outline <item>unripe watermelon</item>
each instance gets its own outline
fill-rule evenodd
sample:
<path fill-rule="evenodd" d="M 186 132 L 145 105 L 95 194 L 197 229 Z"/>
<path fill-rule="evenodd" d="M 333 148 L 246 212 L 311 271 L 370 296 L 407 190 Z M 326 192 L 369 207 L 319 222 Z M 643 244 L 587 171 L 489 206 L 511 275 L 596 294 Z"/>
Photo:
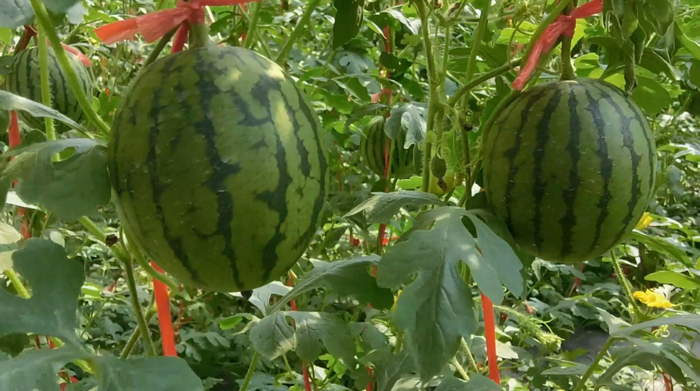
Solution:
<path fill-rule="evenodd" d="M 320 122 L 309 101 L 277 64 L 251 51 L 236 47 L 206 47 L 180 52 L 157 60 L 133 80 L 116 114 L 108 147 L 109 170 L 118 212 L 131 237 L 156 263 L 183 283 L 206 290 L 231 292 L 251 290 L 280 277 L 298 261 L 310 243 L 319 225 L 329 182 L 326 151 Z"/>
<path fill-rule="evenodd" d="M 633 229 L 645 210 L 653 194 L 656 161 L 654 137 L 641 110 L 617 88 L 601 80 L 583 79 L 542 84 L 525 91 L 506 107 L 486 136 L 483 149 L 484 187 L 493 212 L 505 221 L 516 242 L 526 251 L 545 260 L 567 263 L 577 263 L 600 256 L 622 240 Z"/>
<path fill-rule="evenodd" d="M 375 116 L 369 122 L 363 132 L 360 144 L 360 155 L 362 159 L 373 172 L 381 177 L 385 177 L 385 151 L 389 142 L 385 130 L 385 118 L 381 116 Z M 393 151 L 391 169 L 393 178 L 407 178 L 412 174 L 420 171 L 422 167 L 422 155 L 414 144 L 409 149 L 404 148 L 406 133 L 402 131 L 400 137 L 393 141 L 392 146 Z"/>
<path fill-rule="evenodd" d="M 41 83 L 38 46 L 26 49 L 15 57 L 11 66 L 11 73 L 7 78 L 7 91 L 42 104 Z M 58 111 L 79 124 L 84 119 L 84 114 L 73 92 L 68 84 L 67 77 L 60 66 L 54 51 L 49 46 L 47 53 L 52 102 L 52 108 Z M 75 55 L 65 52 L 80 82 L 81 89 L 89 96 L 91 89 L 91 83 L 90 76 L 86 68 Z M 31 128 L 44 129 L 45 123 L 44 118 L 33 116 L 23 111 L 18 111 L 18 117 Z M 56 131 L 60 133 L 67 131 L 71 127 L 59 121 L 55 121 Z"/>

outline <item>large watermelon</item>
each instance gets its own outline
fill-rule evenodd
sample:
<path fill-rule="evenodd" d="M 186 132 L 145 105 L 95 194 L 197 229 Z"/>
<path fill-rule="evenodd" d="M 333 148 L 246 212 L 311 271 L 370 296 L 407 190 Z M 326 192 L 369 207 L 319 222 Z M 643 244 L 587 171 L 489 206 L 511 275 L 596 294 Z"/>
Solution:
<path fill-rule="evenodd" d="M 483 149 L 484 187 L 493 212 L 506 222 L 516 242 L 525 250 L 545 260 L 574 263 L 596 258 L 610 249 L 632 230 L 644 212 L 653 193 L 656 160 L 654 138 L 642 111 L 616 87 L 599 80 L 584 79 L 575 81 L 562 81 L 539 85 L 524 92 L 506 107 L 487 134 Z"/>
<path fill-rule="evenodd" d="M 7 91 L 42 104 L 41 83 L 38 46 L 26 49 L 15 57 L 11 66 L 11 73 L 7 78 Z M 52 97 L 52 107 L 69 118 L 79 123 L 83 120 L 84 114 L 73 92 L 68 85 L 67 77 L 60 66 L 54 51 L 49 47 L 47 52 L 48 58 L 49 77 Z M 90 76 L 86 68 L 75 55 L 65 52 L 80 82 L 80 86 L 86 95 L 90 95 L 91 83 Z M 23 111 L 18 111 L 19 118 L 31 128 L 44 129 L 44 117 L 35 117 Z M 56 130 L 60 133 L 69 130 L 69 126 L 59 121 L 55 121 Z"/>
<path fill-rule="evenodd" d="M 381 177 L 385 177 L 385 157 L 386 149 L 390 141 L 385 132 L 385 118 L 382 116 L 374 116 L 363 130 L 360 146 L 360 156 L 373 172 Z M 391 143 L 393 151 L 391 168 L 392 172 L 391 176 L 395 178 L 406 178 L 415 173 L 420 173 L 422 166 L 422 154 L 415 144 L 406 149 L 404 146 L 406 134 L 404 130 L 398 138 Z"/>
<path fill-rule="evenodd" d="M 139 246 L 163 268 L 185 284 L 209 290 L 229 292 L 251 290 L 279 277 L 296 263 L 309 245 L 319 225 L 329 184 L 326 149 L 319 120 L 308 100 L 277 64 L 251 51 L 235 47 L 206 47 L 181 52 L 159 59 L 143 71 L 131 84 L 116 114 L 108 147 L 109 169 L 117 206 L 122 222 Z"/>

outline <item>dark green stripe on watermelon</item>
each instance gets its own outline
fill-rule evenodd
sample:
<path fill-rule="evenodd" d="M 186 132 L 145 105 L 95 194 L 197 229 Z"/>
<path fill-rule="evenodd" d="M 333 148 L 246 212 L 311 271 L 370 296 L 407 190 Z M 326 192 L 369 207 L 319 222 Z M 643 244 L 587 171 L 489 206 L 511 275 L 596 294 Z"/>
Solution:
<path fill-rule="evenodd" d="M 122 221 L 138 243 L 160 266 L 186 284 L 217 291 L 237 291 L 254 289 L 284 274 L 303 254 L 316 232 L 323 210 L 328 184 L 328 162 L 320 124 L 308 100 L 279 66 L 253 52 L 240 48 L 216 48 L 191 49 L 156 61 L 134 81 L 116 115 L 109 147 L 110 172 Z"/>
<path fill-rule="evenodd" d="M 11 67 L 11 73 L 7 79 L 7 88 L 9 92 L 37 102 L 42 103 L 39 57 L 38 48 L 34 47 L 25 50 L 16 56 Z M 84 118 L 84 114 L 73 92 L 68 85 L 67 78 L 60 66 L 52 48 L 48 48 L 48 59 L 49 78 L 52 100 L 52 107 L 76 122 L 80 123 Z M 90 76 L 85 66 L 71 53 L 67 53 L 70 63 L 80 82 L 81 89 L 89 96 L 91 87 Z M 18 111 L 18 117 L 31 128 L 44 129 L 44 119 L 40 117 L 34 117 L 23 111 Z M 60 133 L 69 130 L 68 126 L 59 121 L 55 121 L 56 130 Z"/>
<path fill-rule="evenodd" d="M 527 251 L 547 261 L 578 262 L 598 257 L 611 248 L 633 229 L 649 203 L 655 178 L 655 147 L 649 126 L 638 107 L 613 86 L 598 80 L 586 79 L 539 85 L 523 93 L 511 103 L 490 130 L 484 143 L 484 184 L 493 212 L 506 221 L 517 243 Z"/>

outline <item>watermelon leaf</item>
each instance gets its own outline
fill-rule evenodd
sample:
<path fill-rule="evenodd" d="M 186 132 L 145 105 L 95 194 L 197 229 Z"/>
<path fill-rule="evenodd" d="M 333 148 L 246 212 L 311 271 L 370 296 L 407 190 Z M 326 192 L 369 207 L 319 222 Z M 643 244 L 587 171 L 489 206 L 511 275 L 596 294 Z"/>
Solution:
<path fill-rule="evenodd" d="M 110 200 L 111 192 L 107 169 L 107 158 L 106 148 L 94 140 L 81 138 L 79 139 L 64 139 L 34 144 L 8 153 L 17 156 L 0 175 L 6 186 L 11 180 L 18 179 L 17 194 L 24 202 L 43 206 L 61 218 L 68 219 L 76 219 L 84 215 L 92 213 L 98 206 L 107 204 Z M 66 159 L 58 162 L 52 162 L 52 156 L 72 148 L 74 154 Z"/>
<path fill-rule="evenodd" d="M 64 13 L 74 6 L 75 4 L 80 2 L 80 0 L 41 0 L 45 5 L 47 9 L 55 13 Z"/>
<path fill-rule="evenodd" d="M 445 378 L 435 390 L 436 391 L 492 391 L 503 390 L 500 386 L 492 380 L 479 374 L 472 374 L 468 382 L 462 380 L 454 377 Z"/>
<path fill-rule="evenodd" d="M 397 243 L 382 257 L 377 270 L 377 281 L 380 286 L 397 287 L 407 282 L 410 276 L 417 274 L 416 278 L 405 287 L 397 302 L 395 316 L 396 325 L 406 331 L 407 346 L 415 360 L 422 378 L 426 379 L 438 373 L 457 351 L 460 337 L 469 335 L 474 332 L 476 325 L 471 290 L 463 281 L 459 268 L 461 261 L 467 264 L 480 290 L 496 303 L 501 303 L 504 296 L 502 282 L 518 296 L 522 294 L 523 283 L 519 270 L 523 267 L 511 247 L 473 213 L 456 207 L 442 207 L 424 215 L 423 219 L 435 221 L 431 229 L 422 221 L 419 228 L 412 232 L 407 240 Z M 463 222 L 465 215 L 474 225 L 477 238 L 472 235 Z"/>
<path fill-rule="evenodd" d="M 413 103 L 406 103 L 392 110 L 385 126 L 385 132 L 389 138 L 393 140 L 397 139 L 406 128 L 407 132 L 403 148 L 408 149 L 412 145 L 419 145 L 426 136 L 427 128 L 427 121 L 426 123 L 427 112 L 426 108 Z"/>
<path fill-rule="evenodd" d="M 110 356 L 101 356 L 94 359 L 100 367 L 100 373 L 98 385 L 100 391 L 142 390 L 157 391 L 203 391 L 204 389 L 201 381 L 194 373 L 183 359 L 176 357 L 144 357 L 125 360 Z"/>
<path fill-rule="evenodd" d="M 463 281 L 458 268 L 462 259 L 480 257 L 473 239 L 464 226 L 459 213 L 445 213 L 443 217 L 437 220 L 431 230 L 413 232 L 407 241 L 395 244 L 382 258 L 377 268 L 377 281 L 380 286 L 397 287 L 403 284 L 412 274 L 417 273 L 416 279 L 405 287 L 396 304 L 394 319 L 397 326 L 406 332 L 406 347 L 416 362 L 421 377 L 426 380 L 439 373 L 444 366 L 457 353 L 460 337 L 471 335 L 477 329 L 471 290 Z"/>
<path fill-rule="evenodd" d="M 364 0 L 334 0 L 334 7 L 337 11 L 335 15 L 335 20 L 333 25 L 332 46 L 334 50 L 349 42 L 359 33 L 363 19 Z"/>
<path fill-rule="evenodd" d="M 268 315 L 268 311 L 271 295 L 284 296 L 292 290 L 292 288 L 285 285 L 278 281 L 274 281 L 261 287 L 254 289 L 252 294 L 248 300 L 252 304 L 261 311 L 264 316 Z M 231 294 L 236 297 L 244 297 L 239 291 Z"/>
<path fill-rule="evenodd" d="M 56 375 L 65 364 L 71 361 L 85 357 L 87 355 L 77 348 L 69 346 L 65 346 L 58 349 L 47 349 L 27 351 L 13 359 L 5 361 L 0 361 L 0 389 L 7 390 L 58 390 L 58 378 Z M 4 323 L 7 318 L 2 318 Z"/>
<path fill-rule="evenodd" d="M 318 312 L 303 312 L 291 311 L 282 313 L 294 319 L 296 324 L 296 331 L 295 333 L 297 342 L 296 351 L 297 355 L 303 360 L 307 362 L 314 362 L 322 353 L 322 344 L 326 348 L 329 353 L 340 360 L 347 367 L 351 368 L 354 366 L 355 344 L 349 326 L 337 316 L 333 314 Z"/>
<path fill-rule="evenodd" d="M 250 340 L 255 350 L 270 360 L 274 359 L 295 348 L 298 356 L 304 361 L 313 362 L 321 355 L 323 346 L 327 349 L 330 354 L 339 359 L 347 366 L 351 366 L 354 362 L 355 346 L 349 326 L 334 315 L 320 312 L 304 312 L 291 311 L 287 312 L 276 312 L 264 318 L 253 327 L 250 333 Z M 287 322 L 287 317 L 294 319 L 296 326 L 296 331 Z"/>
<path fill-rule="evenodd" d="M 13 29 L 20 26 L 31 23 L 34 18 L 34 12 L 29 0 L 15 0 L 13 1 L 4 1 L 0 2 L 0 27 L 11 28 Z"/>
<path fill-rule="evenodd" d="M 659 237 L 655 236 L 651 236 L 635 229 L 631 234 L 631 238 L 638 242 L 643 244 L 655 251 L 660 253 L 665 254 L 691 268 L 693 265 L 690 259 L 683 249 L 679 248 Z"/>
<path fill-rule="evenodd" d="M 0 290 L 0 323 L 0 333 L 22 332 L 56 336 L 68 343 L 78 344 L 75 329 L 77 325 L 76 313 L 78 308 L 78 298 L 84 279 L 83 267 L 78 261 L 67 258 L 63 247 L 48 240 L 31 238 L 27 240 L 24 248 L 13 253 L 14 269 L 28 281 L 32 293 L 29 299 L 21 298 L 4 290 Z M 1 387 L 3 389 L 17 389 Z"/>
<path fill-rule="evenodd" d="M 691 290 L 694 289 L 700 289 L 700 278 L 692 279 L 680 273 L 668 270 L 661 270 L 663 271 L 658 271 L 645 276 L 645 280 L 651 281 L 655 281 L 664 284 L 670 284 L 675 286 L 679 288 Z"/>
<path fill-rule="evenodd" d="M 293 328 L 288 324 L 284 313 L 276 312 L 265 317 L 261 320 L 251 329 L 249 337 L 253 347 L 257 351 L 265 358 L 272 360 L 280 356 L 293 349 L 296 345 L 296 338 Z"/>
<path fill-rule="evenodd" d="M 22 235 L 13 227 L 8 224 L 0 222 L 0 270 L 12 269 L 12 256 L 15 251 L 19 249 L 19 243 L 22 239 Z"/>
<path fill-rule="evenodd" d="M 274 310 L 279 309 L 287 302 L 309 291 L 320 288 L 330 290 L 340 295 L 355 297 L 363 304 L 369 303 L 376 309 L 389 309 L 393 303 L 393 296 L 390 289 L 378 287 L 376 281 L 368 272 L 369 267 L 378 263 L 379 258 L 376 254 L 370 256 L 334 262 L 313 262 L 314 269 L 303 277 L 294 288 L 275 305 Z"/>
<path fill-rule="evenodd" d="M 414 361 L 408 351 L 404 350 L 402 352 L 390 356 L 389 359 L 378 364 L 375 373 L 377 381 L 377 391 L 391 391 L 396 383 L 404 375 L 415 371 Z"/>
<path fill-rule="evenodd" d="M 393 217 L 403 208 L 410 205 L 416 207 L 428 205 L 447 205 L 434 194 L 418 191 L 398 191 L 400 192 L 385 193 L 377 192 L 370 198 L 358 205 L 346 214 L 345 217 L 351 216 L 365 210 L 367 214 L 367 223 L 389 223 Z"/>
<path fill-rule="evenodd" d="M 6 91 L 0 90 L 0 110 L 19 110 L 28 112 L 31 115 L 35 117 L 49 117 L 62 122 L 85 133 L 89 132 L 88 130 L 71 119 L 56 110 L 29 99 L 16 95 Z"/>
<path fill-rule="evenodd" d="M 654 370 L 654 363 L 660 367 L 680 384 L 686 385 L 687 382 L 680 368 L 671 360 L 658 353 L 646 350 L 644 347 L 627 347 L 616 351 L 614 361 L 601 376 L 596 379 L 596 387 L 605 386 L 610 386 L 615 384 L 613 380 L 614 375 L 624 368 L 630 366 L 637 366 L 649 370 Z"/>

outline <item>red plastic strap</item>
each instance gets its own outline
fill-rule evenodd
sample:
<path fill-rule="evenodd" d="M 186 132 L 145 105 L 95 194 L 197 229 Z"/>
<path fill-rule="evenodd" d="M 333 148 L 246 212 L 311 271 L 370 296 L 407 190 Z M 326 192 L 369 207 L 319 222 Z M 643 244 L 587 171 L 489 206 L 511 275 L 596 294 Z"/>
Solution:
<path fill-rule="evenodd" d="M 190 23 L 200 23 L 204 22 L 205 18 L 203 7 L 208 6 L 222 6 L 237 5 L 258 0 L 193 0 L 189 2 L 179 0 L 175 8 L 160 11 L 130 19 L 116 22 L 103 26 L 95 30 L 96 35 L 106 44 L 110 44 L 133 38 L 138 32 L 150 43 L 160 38 L 166 34 L 171 30 L 186 21 Z"/>
<path fill-rule="evenodd" d="M 556 21 L 547 27 L 543 34 L 533 47 L 525 65 L 513 83 L 513 89 L 522 90 L 529 80 L 537 65 L 542 54 L 548 53 L 555 45 L 562 34 L 570 38 L 574 35 L 576 24 L 576 19 L 588 17 L 596 14 L 602 11 L 603 7 L 603 0 L 594 0 L 575 9 L 568 15 L 559 15 Z"/>
<path fill-rule="evenodd" d="M 77 49 L 62 43 L 63 48 L 67 51 L 73 54 L 82 63 L 87 67 L 89 67 L 92 65 L 90 59 Z"/>
<path fill-rule="evenodd" d="M 171 52 L 176 53 L 182 51 L 187 40 L 190 28 L 189 23 L 185 22 L 179 28 L 175 36 L 172 47 Z"/>
<path fill-rule="evenodd" d="M 500 376 L 497 359 L 496 348 L 495 323 L 493 305 L 490 299 L 481 292 L 482 302 L 482 307 L 484 319 L 486 346 L 490 379 L 500 385 Z"/>
<path fill-rule="evenodd" d="M 155 300 L 157 308 L 163 351 L 163 356 L 177 356 L 174 339 L 174 333 L 170 308 L 170 302 L 168 294 L 168 289 L 166 285 L 157 279 L 153 279 Z M 152 266 L 159 272 L 163 273 L 164 272 L 155 262 L 151 261 Z"/>

